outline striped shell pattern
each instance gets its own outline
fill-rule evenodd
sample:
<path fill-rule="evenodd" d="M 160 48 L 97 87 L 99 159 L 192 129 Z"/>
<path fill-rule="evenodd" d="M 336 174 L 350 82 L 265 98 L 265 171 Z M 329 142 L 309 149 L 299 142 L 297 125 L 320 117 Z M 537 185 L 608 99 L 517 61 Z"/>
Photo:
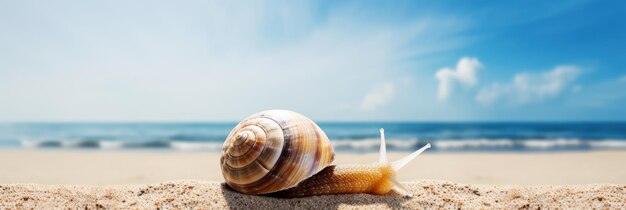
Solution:
<path fill-rule="evenodd" d="M 313 121 L 302 115 L 291 111 L 281 110 L 269 110 L 252 115 L 241 122 L 231 131 L 223 146 L 221 161 L 222 172 L 227 184 L 237 191 L 249 194 L 263 194 L 275 192 L 291 188 L 295 186 L 303 180 L 315 174 L 331 164 L 334 158 L 334 152 L 326 134 Z"/>

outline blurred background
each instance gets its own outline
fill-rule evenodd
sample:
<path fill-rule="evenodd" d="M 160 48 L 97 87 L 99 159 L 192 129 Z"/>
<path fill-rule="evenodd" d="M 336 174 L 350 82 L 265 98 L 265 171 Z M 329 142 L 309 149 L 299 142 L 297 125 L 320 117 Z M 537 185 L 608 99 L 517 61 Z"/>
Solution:
<path fill-rule="evenodd" d="M 626 149 L 626 28 L 623 2 L 578 0 L 565 2 L 542 1 L 472 2 L 418 1 L 257 1 L 251 2 L 197 1 L 170 2 L 166 1 L 1 1 L 0 7 L 0 148 L 12 150 L 116 150 L 220 151 L 222 143 L 235 124 L 247 116 L 266 109 L 289 109 L 303 114 L 317 122 L 327 133 L 339 152 L 377 152 L 379 127 L 386 128 L 390 150 L 408 152 L 432 141 L 434 152 L 548 152 Z"/>

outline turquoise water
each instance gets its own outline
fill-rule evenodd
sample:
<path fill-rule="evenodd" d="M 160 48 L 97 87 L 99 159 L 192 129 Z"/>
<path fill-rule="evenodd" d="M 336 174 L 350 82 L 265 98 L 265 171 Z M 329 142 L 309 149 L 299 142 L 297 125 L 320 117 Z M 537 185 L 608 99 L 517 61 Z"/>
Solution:
<path fill-rule="evenodd" d="M 331 123 L 322 122 L 318 125 L 327 133 L 336 150 L 352 152 L 375 152 L 379 145 L 379 128 L 385 128 L 387 139 L 387 150 L 404 151 L 414 150 L 428 143 L 433 143 L 432 151 L 446 152 L 451 151 L 479 151 L 483 152 L 498 151 L 562 151 L 585 150 L 626 150 L 626 122 L 561 123 L 410 123 L 405 122 Z M 115 150 L 134 149 L 141 150 L 152 149 L 194 151 L 220 151 L 224 140 L 236 123 L 231 123 L 24 123 L 0 125 L 0 148 L 51 149 L 96 149 Z"/>

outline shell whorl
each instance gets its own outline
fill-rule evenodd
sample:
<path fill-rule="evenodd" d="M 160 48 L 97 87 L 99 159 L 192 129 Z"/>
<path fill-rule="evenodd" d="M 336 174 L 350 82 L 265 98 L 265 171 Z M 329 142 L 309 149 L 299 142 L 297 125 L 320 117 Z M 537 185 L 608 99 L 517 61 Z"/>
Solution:
<path fill-rule="evenodd" d="M 230 133 L 223 146 L 221 161 L 222 172 L 227 184 L 237 191 L 249 194 L 265 194 L 275 192 L 294 187 L 303 180 L 319 172 L 331 163 L 334 158 L 334 152 L 326 134 L 312 121 L 304 116 L 294 112 L 283 110 L 271 110 L 257 113 L 243 120 Z"/>

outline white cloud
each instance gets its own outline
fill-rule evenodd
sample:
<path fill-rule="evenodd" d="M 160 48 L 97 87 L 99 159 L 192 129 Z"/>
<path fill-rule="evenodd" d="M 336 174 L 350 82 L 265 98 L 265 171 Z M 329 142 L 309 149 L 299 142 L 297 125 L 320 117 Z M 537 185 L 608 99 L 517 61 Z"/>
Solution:
<path fill-rule="evenodd" d="M 556 96 L 558 95 L 575 81 L 580 73 L 579 67 L 571 66 L 558 66 L 550 71 L 540 74 L 520 73 L 515 75 L 511 83 L 502 85 L 495 83 L 488 87 L 481 90 L 477 95 L 475 99 L 479 102 L 485 104 L 491 104 L 501 99 L 510 101 L 516 103 L 526 103 Z"/>
<path fill-rule="evenodd" d="M 438 94 L 438 99 L 441 101 L 445 101 L 452 93 L 454 86 L 455 81 L 469 87 L 473 87 L 478 83 L 477 78 L 477 72 L 481 67 L 482 69 L 482 65 L 476 58 L 464 57 L 459 60 L 457 64 L 456 69 L 444 68 L 438 70 L 435 76 L 439 81 Z"/>
<path fill-rule="evenodd" d="M 383 106 L 387 104 L 391 100 L 393 99 L 394 93 L 394 86 L 390 82 L 385 84 L 379 85 L 372 89 L 364 98 L 361 104 L 361 110 L 374 110 Z"/>

